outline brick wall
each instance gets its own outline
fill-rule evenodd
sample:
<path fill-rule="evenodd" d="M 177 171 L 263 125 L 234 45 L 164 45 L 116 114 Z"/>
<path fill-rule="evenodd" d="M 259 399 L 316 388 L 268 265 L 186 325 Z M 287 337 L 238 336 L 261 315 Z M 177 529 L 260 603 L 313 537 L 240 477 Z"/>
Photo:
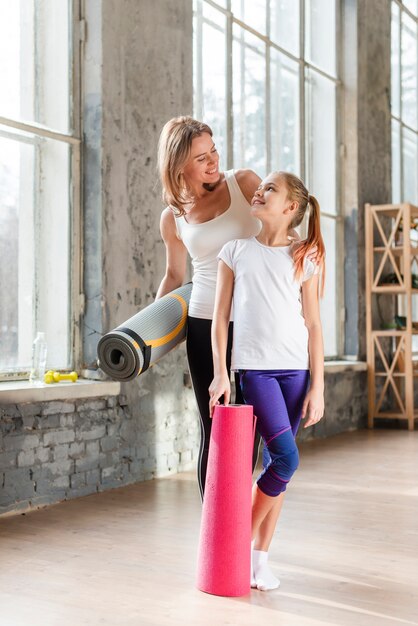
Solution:
<path fill-rule="evenodd" d="M 24 510 L 167 474 L 190 467 L 195 458 L 198 432 L 197 420 L 192 418 L 179 420 L 169 412 L 161 424 L 146 424 L 132 416 L 125 395 L 115 397 L 72 401 L 33 403 L 0 406 L 0 513 Z"/>

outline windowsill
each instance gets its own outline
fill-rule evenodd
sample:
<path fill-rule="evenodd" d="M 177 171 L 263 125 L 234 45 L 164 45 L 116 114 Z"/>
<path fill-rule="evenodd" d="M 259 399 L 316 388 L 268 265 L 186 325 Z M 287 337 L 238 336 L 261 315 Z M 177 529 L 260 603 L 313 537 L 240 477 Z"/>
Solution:
<path fill-rule="evenodd" d="M 325 374 L 333 374 L 342 372 L 353 371 L 367 371 L 367 363 L 362 361 L 351 360 L 347 359 L 348 360 L 342 360 L 325 361 Z"/>
<path fill-rule="evenodd" d="M 27 402 L 43 402 L 59 400 L 78 399 L 93 397 L 115 396 L 120 394 L 120 383 L 113 381 L 102 381 L 79 379 L 76 383 L 68 382 L 54 383 L 37 387 L 30 385 L 27 380 L 23 381 L 0 382 L 0 404 L 15 404 Z"/>
<path fill-rule="evenodd" d="M 65 382 L 35 387 L 29 384 L 28 380 L 22 381 L 0 382 L 0 404 L 15 404 L 27 402 L 41 402 L 71 399 L 79 399 L 92 397 L 115 396 L 120 394 L 121 386 L 119 382 L 113 381 L 101 381 L 80 379 L 75 383 Z M 350 371 L 367 371 L 367 363 L 361 361 L 343 360 L 325 361 L 325 374 L 332 374 Z"/>

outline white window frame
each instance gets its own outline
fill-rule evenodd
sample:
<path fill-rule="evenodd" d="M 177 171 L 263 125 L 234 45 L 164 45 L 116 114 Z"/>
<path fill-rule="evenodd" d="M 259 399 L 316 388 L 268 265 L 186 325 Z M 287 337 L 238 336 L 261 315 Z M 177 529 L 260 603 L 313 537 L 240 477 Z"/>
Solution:
<path fill-rule="evenodd" d="M 266 44 L 266 75 L 265 79 L 266 95 L 266 120 L 269 120 L 270 112 L 269 56 L 272 48 L 299 64 L 299 100 L 300 174 L 302 179 L 306 178 L 306 106 L 306 70 L 311 69 L 336 84 L 336 153 L 337 157 L 336 178 L 336 194 L 337 212 L 333 214 L 321 211 L 322 216 L 336 220 L 336 277 L 337 291 L 335 303 L 336 307 L 337 339 L 337 355 L 327 355 L 326 360 L 335 360 L 344 356 L 345 330 L 344 276 L 344 218 L 342 212 L 343 201 L 342 192 L 342 160 L 344 153 L 341 137 L 342 84 L 342 59 L 341 26 L 342 4 L 341 0 L 336 0 L 336 69 L 337 77 L 332 76 L 305 59 L 305 4 L 310 0 L 294 0 L 299 2 L 300 28 L 300 39 L 299 56 L 295 55 L 280 46 L 267 36 L 270 31 L 269 20 L 269 8 L 267 8 L 267 18 L 266 35 L 254 30 L 251 26 L 234 16 L 231 10 L 231 0 L 227 0 L 225 9 L 213 0 L 201 0 L 196 3 L 194 12 L 195 18 L 197 41 L 202 39 L 202 25 L 204 21 L 201 8 L 203 2 L 226 16 L 225 58 L 226 62 L 226 155 L 222 155 L 225 159 L 227 169 L 233 169 L 233 97 L 232 82 L 233 63 L 232 59 L 233 25 L 235 24 L 255 36 Z M 202 61 L 201 46 L 195 45 L 194 49 L 197 79 L 194 116 L 198 119 L 203 119 L 202 84 Z M 265 135 L 267 159 L 267 171 L 271 171 L 271 145 L 267 122 Z M 217 25 L 210 22 L 211 28 L 220 29 Z"/>
<path fill-rule="evenodd" d="M 70 51 L 70 110 L 72 131 L 64 133 L 52 128 L 32 122 L 25 122 L 18 119 L 0 116 L 0 135 L 18 142 L 28 142 L 33 143 L 46 138 L 67 144 L 71 149 L 71 156 L 70 165 L 71 169 L 69 193 L 70 197 L 70 254 L 69 265 L 71 269 L 70 284 L 70 327 L 69 331 L 70 341 L 70 369 L 79 369 L 82 361 L 82 348 L 81 317 L 84 311 L 84 296 L 82 290 L 82 270 L 83 266 L 82 251 L 81 213 L 82 201 L 81 170 L 82 132 L 81 101 L 81 65 L 85 36 L 85 23 L 81 15 L 81 0 L 72 0 L 70 7 L 71 42 Z M 0 374 L 0 381 L 25 379 L 29 378 L 29 371 L 8 372 L 3 370 Z M 30 138 L 20 135 L 22 131 L 31 134 Z"/>

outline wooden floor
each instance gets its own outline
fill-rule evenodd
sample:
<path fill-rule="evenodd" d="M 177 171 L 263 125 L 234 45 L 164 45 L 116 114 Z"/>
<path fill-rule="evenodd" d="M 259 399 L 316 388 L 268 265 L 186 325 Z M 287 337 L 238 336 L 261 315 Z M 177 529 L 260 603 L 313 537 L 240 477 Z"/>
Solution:
<path fill-rule="evenodd" d="M 288 492 L 280 524 L 271 551 L 272 568 L 282 581 L 280 590 L 267 593 L 253 590 L 249 596 L 237 599 L 220 598 L 199 592 L 193 585 L 200 512 L 200 504 L 194 475 L 186 474 L 135 485 L 71 501 L 24 515 L 0 518 L 0 626 L 80 626 L 84 625 L 135 626 L 155 625 L 232 626 L 392 626 L 418 623 L 418 432 L 376 430 L 352 433 L 301 446 L 301 465 Z"/>

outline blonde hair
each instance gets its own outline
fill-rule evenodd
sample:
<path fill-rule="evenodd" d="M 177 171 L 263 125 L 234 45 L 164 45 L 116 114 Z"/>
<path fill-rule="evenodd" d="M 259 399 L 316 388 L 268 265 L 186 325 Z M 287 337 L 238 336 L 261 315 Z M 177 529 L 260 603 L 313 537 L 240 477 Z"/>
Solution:
<path fill-rule="evenodd" d="M 304 272 L 304 262 L 309 249 L 315 246 L 318 250 L 319 266 L 321 274 L 320 289 L 320 296 L 322 297 L 324 292 L 325 278 L 325 248 L 321 232 L 320 223 L 320 207 L 316 198 L 310 194 L 303 183 L 298 177 L 291 173 L 282 171 L 277 173 L 278 177 L 283 180 L 287 190 L 289 201 L 298 203 L 298 208 L 295 216 L 289 226 L 289 230 L 295 228 L 300 225 L 304 217 L 309 205 L 310 207 L 308 233 L 307 239 L 301 242 L 296 248 L 293 254 L 293 258 L 295 265 L 295 276 L 297 280 L 301 280 Z"/>
<path fill-rule="evenodd" d="M 182 170 L 190 157 L 191 147 L 193 139 L 207 133 L 213 137 L 213 132 L 208 125 L 189 116 L 182 116 L 170 119 L 164 126 L 160 135 L 158 147 L 158 169 L 163 191 L 162 196 L 165 203 L 171 207 L 177 217 L 185 214 L 184 206 L 191 202 L 193 198 L 184 181 Z"/>

